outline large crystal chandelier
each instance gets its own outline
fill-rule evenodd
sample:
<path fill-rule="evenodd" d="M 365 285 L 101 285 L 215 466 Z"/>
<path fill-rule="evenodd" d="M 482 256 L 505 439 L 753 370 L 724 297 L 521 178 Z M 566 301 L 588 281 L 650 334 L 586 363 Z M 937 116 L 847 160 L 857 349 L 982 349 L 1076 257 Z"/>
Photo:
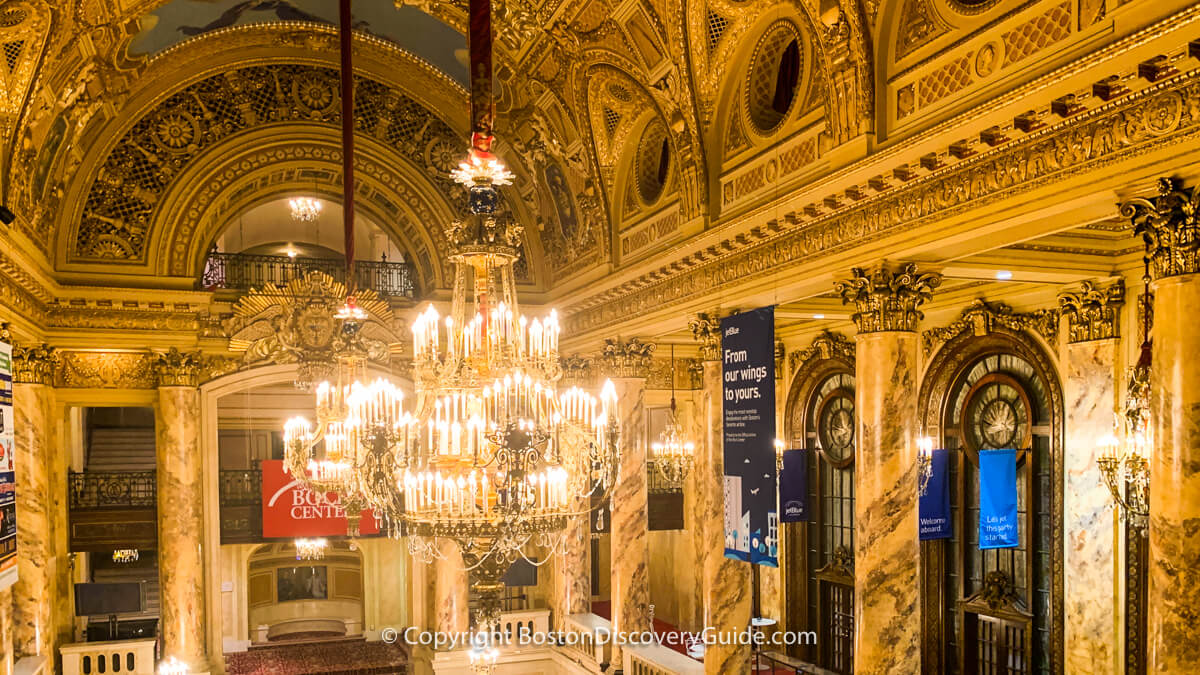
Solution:
<path fill-rule="evenodd" d="M 650 462 L 653 468 L 661 478 L 665 488 L 670 491 L 682 490 L 683 482 L 690 470 L 694 460 L 695 446 L 686 433 L 678 418 L 675 391 L 675 369 L 674 346 L 671 346 L 671 400 L 665 427 L 657 441 L 651 444 Z"/>
<path fill-rule="evenodd" d="M 289 200 L 289 206 L 292 218 L 299 222 L 306 223 L 315 221 L 319 216 L 322 211 L 322 204 L 319 200 L 309 197 L 297 197 Z"/>
<path fill-rule="evenodd" d="M 473 128 L 469 157 L 452 175 L 467 192 L 467 216 L 446 228 L 455 278 L 449 314 L 443 318 L 431 304 L 413 322 L 414 405 L 407 409 L 401 388 L 385 378 L 369 380 L 366 350 L 357 337 L 365 316 L 354 306 L 352 292 L 340 314 L 343 350 L 339 355 L 335 380 L 316 387 L 316 423 L 295 417 L 284 427 L 287 469 L 317 494 L 335 494 L 349 519 L 369 506 L 391 536 L 406 536 L 412 552 L 427 560 L 439 555 L 438 539 L 457 543 L 479 600 L 475 615 L 476 640 L 470 657 L 478 672 L 490 672 L 496 657 L 493 641 L 498 626 L 504 574 L 515 560 L 541 554 L 542 565 L 561 549 L 568 519 L 584 516 L 605 498 L 618 470 L 614 387 L 607 382 L 600 397 L 576 388 L 558 391 L 560 326 L 553 311 L 543 319 L 529 320 L 519 312 L 513 266 L 521 252 L 522 228 L 498 212 L 501 199 L 497 186 L 508 184 L 512 176 L 492 151 L 492 128 L 490 6 L 486 0 L 470 0 Z M 341 0 L 344 156 L 352 156 L 349 74 L 349 0 Z M 347 158 L 347 212 L 352 211 L 352 169 Z M 346 217 L 348 264 L 352 264 L 352 218 Z"/>
<path fill-rule="evenodd" d="M 324 559 L 328 546 L 328 540 L 324 538 L 298 538 L 294 540 L 295 556 L 298 561 L 312 561 Z"/>

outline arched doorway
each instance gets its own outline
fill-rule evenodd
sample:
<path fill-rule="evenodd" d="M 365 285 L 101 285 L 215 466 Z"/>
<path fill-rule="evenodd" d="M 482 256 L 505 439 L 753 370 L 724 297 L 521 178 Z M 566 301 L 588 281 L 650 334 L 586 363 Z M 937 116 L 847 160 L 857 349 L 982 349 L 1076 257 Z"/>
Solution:
<path fill-rule="evenodd" d="M 247 609 L 253 643 L 361 635 L 363 628 L 363 575 L 362 556 L 354 542 L 330 541 L 323 558 L 313 560 L 300 560 L 294 542 L 284 542 L 265 544 L 257 548 L 247 560 Z"/>
<path fill-rule="evenodd" d="M 810 348 L 801 353 L 788 395 L 785 432 L 790 447 L 807 450 L 809 522 L 785 524 L 785 547 L 787 578 L 786 622 L 791 629 L 814 630 L 818 633 L 816 647 L 794 646 L 793 655 L 840 674 L 852 672 L 854 627 L 854 460 L 856 439 L 854 343 L 842 336 L 826 333 L 818 337 Z"/>
<path fill-rule="evenodd" d="M 949 473 L 953 534 L 952 538 L 922 543 L 923 595 L 925 626 L 925 661 L 938 673 L 976 673 L 1049 674 L 1062 672 L 1062 492 L 1063 410 L 1061 384 L 1050 356 L 1034 337 L 1025 331 L 995 326 L 979 335 L 965 330 L 945 344 L 934 357 L 922 383 L 920 402 L 924 433 L 934 438 L 936 446 L 950 449 Z M 979 450 L 1010 447 L 1017 450 L 1019 546 L 981 551 L 978 545 L 979 493 Z"/>

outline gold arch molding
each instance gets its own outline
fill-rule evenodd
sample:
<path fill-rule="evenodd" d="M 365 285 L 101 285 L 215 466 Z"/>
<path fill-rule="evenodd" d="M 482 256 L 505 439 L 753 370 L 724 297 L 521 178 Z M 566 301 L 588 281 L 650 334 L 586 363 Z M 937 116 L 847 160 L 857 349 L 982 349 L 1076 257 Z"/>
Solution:
<path fill-rule="evenodd" d="M 265 171 L 271 164 L 340 161 L 340 157 L 311 150 L 307 158 L 286 147 L 308 140 L 337 140 L 340 122 L 337 101 L 337 70 L 317 63 L 278 62 L 237 66 L 199 78 L 147 105 L 105 154 L 97 154 L 86 189 L 69 201 L 58 230 L 57 269 L 66 273 L 95 273 L 102 264 L 107 272 L 131 275 L 192 276 L 220 224 L 213 221 L 212 205 L 229 196 L 226 190 L 246 172 Z M 356 73 L 356 127 L 364 152 L 360 159 L 381 224 L 399 218 L 402 208 L 413 227 L 424 231 L 399 236 L 416 258 L 427 252 L 437 260 L 445 256 L 442 229 L 465 204 L 465 192 L 447 176 L 464 151 L 465 136 L 400 87 Z M 527 215 L 513 192 L 504 202 L 519 218 Z M 442 270 L 432 271 L 427 278 L 440 284 Z M 540 260 L 527 260 L 527 270 L 541 269 Z M 537 242 L 530 241 L 526 251 L 541 251 Z M 241 165 L 229 161 L 230 156 L 240 157 Z M 389 228 L 399 235 L 403 225 Z"/>

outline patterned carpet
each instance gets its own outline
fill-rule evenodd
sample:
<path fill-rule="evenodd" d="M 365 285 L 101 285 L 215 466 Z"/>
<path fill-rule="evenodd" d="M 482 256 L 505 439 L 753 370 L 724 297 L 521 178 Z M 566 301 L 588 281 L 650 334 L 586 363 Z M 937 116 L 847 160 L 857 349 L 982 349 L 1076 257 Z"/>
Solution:
<path fill-rule="evenodd" d="M 408 654 L 401 645 L 365 641 L 359 638 L 311 642 L 290 642 L 258 647 L 246 652 L 225 654 L 227 675 L 324 675 L 334 673 L 341 675 L 395 675 L 408 673 Z"/>

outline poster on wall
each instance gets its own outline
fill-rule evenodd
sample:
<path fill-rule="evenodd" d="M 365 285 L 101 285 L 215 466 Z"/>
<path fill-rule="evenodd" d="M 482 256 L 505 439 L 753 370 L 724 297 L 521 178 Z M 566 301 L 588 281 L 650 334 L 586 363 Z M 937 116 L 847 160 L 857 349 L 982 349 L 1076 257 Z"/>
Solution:
<path fill-rule="evenodd" d="M 979 549 L 1013 548 L 1019 546 L 1018 497 L 1016 479 L 1016 451 L 1012 449 L 981 449 L 978 454 L 979 476 Z"/>
<path fill-rule="evenodd" d="M 13 403 L 12 352 L 10 344 L 0 342 L 0 589 L 10 586 L 17 580 L 16 556 L 17 534 L 15 495 L 15 437 Z"/>
<path fill-rule="evenodd" d="M 773 567 L 778 567 L 778 516 L 776 492 L 774 344 L 774 307 L 766 307 L 721 319 L 723 390 L 723 444 L 725 513 L 725 557 Z"/>
<path fill-rule="evenodd" d="M 262 532 L 264 538 L 283 538 L 337 536 L 347 536 L 347 523 L 346 514 L 335 496 L 331 494 L 326 498 L 307 489 L 286 470 L 282 460 L 263 460 L 261 464 L 262 478 Z M 380 534 L 379 524 L 370 508 L 361 511 L 360 535 L 367 536 Z"/>
<path fill-rule="evenodd" d="M 950 458 L 949 451 L 945 449 L 933 449 L 930 458 L 930 474 L 926 489 L 919 497 L 919 541 L 951 538 L 952 532 L 950 504 L 948 462 Z"/>

